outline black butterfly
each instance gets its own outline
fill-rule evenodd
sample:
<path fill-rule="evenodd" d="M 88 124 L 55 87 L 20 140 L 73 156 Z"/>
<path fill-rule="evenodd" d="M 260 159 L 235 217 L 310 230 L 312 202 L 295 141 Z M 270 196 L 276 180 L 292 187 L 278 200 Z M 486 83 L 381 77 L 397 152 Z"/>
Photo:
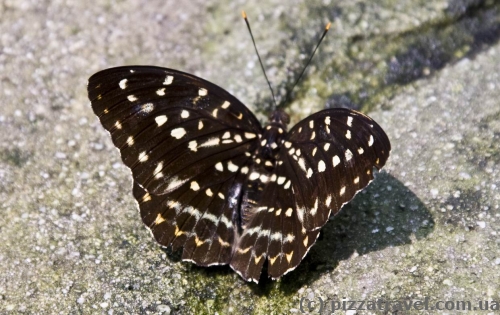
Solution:
<path fill-rule="evenodd" d="M 183 247 L 182 259 L 203 266 L 227 264 L 246 280 L 258 282 L 264 264 L 267 259 L 268 273 L 274 280 L 296 268 L 316 240 L 321 228 L 327 221 L 331 213 L 336 214 L 345 203 L 373 180 L 373 168 L 379 169 L 386 163 L 391 147 L 387 136 L 378 124 L 364 114 L 351 110 L 339 108 L 323 110 L 306 118 L 287 131 L 288 115 L 280 110 L 275 111 L 264 129 L 248 108 L 222 88 L 195 76 L 175 70 L 150 66 L 127 66 L 104 70 L 95 74 L 89 79 L 88 92 L 94 112 L 111 135 L 114 144 L 120 151 L 123 162 L 131 169 L 134 181 L 133 194 L 138 202 L 142 219 L 159 244 L 177 249 Z"/>

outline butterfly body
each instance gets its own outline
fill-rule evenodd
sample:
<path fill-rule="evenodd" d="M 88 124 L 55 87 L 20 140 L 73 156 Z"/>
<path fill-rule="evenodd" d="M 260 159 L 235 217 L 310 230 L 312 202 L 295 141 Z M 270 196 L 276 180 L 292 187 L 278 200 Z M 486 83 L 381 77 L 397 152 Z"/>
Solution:
<path fill-rule="evenodd" d="M 287 131 L 289 117 L 283 110 L 277 110 L 271 115 L 269 123 L 263 127 L 248 108 L 225 90 L 203 79 L 176 70 L 149 66 L 128 66 L 108 69 L 97 73 L 89 79 L 88 90 L 94 112 L 111 135 L 114 145 L 119 149 L 124 163 L 133 171 L 133 194 L 139 205 L 141 218 L 159 244 L 176 249 L 183 247 L 182 259 L 203 266 L 228 264 L 247 281 L 258 282 L 263 266 L 267 261 L 268 273 L 272 278 L 278 278 L 297 267 L 315 241 L 321 228 L 328 219 L 373 179 L 373 168 L 380 169 L 385 163 L 390 153 L 390 143 L 384 131 L 370 118 L 358 112 L 345 109 L 328 109 L 311 115 Z"/>

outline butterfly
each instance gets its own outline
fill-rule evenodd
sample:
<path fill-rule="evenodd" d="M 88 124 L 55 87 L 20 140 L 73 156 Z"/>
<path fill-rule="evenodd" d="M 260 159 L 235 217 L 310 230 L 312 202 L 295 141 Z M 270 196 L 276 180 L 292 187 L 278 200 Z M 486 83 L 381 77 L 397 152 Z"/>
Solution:
<path fill-rule="evenodd" d="M 124 66 L 101 71 L 93 75 L 88 81 L 88 93 L 92 108 L 120 152 L 124 164 L 132 170 L 133 194 L 138 203 L 142 220 L 159 244 L 172 247 L 174 251 L 182 247 L 182 259 L 201 266 L 228 265 L 245 280 L 258 282 L 265 262 L 269 277 L 276 279 L 295 269 L 314 243 L 331 214 L 337 214 L 343 205 L 373 180 L 373 171 L 384 166 L 390 154 L 390 141 L 381 127 L 369 117 L 357 111 L 340 108 L 326 109 L 309 116 L 287 131 L 289 117 L 283 110 L 276 110 L 271 114 L 269 123 L 263 127 L 251 111 L 235 97 L 217 85 L 190 74 L 171 69 L 149 66 Z"/>

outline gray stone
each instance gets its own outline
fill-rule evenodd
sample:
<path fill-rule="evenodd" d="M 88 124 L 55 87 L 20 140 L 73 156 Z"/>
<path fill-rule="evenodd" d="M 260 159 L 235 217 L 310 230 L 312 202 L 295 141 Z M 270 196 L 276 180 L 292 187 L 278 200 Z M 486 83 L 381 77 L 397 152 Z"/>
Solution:
<path fill-rule="evenodd" d="M 0 232 L 0 313 L 14 314 L 173 313 L 178 314 L 266 314 L 301 313 L 301 299 L 313 298 L 319 308 L 319 298 L 334 300 L 428 300 L 467 299 L 498 300 L 500 265 L 499 261 L 500 95 L 500 48 L 498 30 L 499 3 L 490 0 L 467 12 L 468 1 L 394 1 L 364 2 L 340 1 L 300 1 L 291 6 L 282 2 L 248 3 L 245 8 L 228 1 L 153 2 L 113 1 L 5 1 L 0 8 Z M 153 64 L 195 73 L 225 88 L 264 118 L 270 107 L 270 95 L 239 11 L 246 8 L 270 79 L 278 94 L 283 95 L 287 75 L 299 72 L 322 27 L 331 19 L 332 27 L 289 106 L 293 122 L 327 106 L 353 106 L 371 115 L 386 131 L 392 143 L 391 159 L 375 181 L 323 228 L 323 235 L 298 268 L 277 282 L 265 281 L 258 286 L 246 283 L 227 267 L 200 268 L 180 261 L 179 255 L 157 247 L 139 218 L 131 192 L 131 178 L 112 142 L 93 114 L 86 93 L 87 78 L 99 69 L 128 64 Z"/>

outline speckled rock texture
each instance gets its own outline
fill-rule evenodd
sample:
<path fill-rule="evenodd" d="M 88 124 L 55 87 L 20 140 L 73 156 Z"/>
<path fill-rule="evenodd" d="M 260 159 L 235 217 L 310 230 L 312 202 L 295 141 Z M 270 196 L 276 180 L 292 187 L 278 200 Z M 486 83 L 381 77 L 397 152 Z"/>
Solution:
<path fill-rule="evenodd" d="M 458 314 L 456 301 L 471 301 L 471 314 L 496 314 L 500 307 L 500 165 L 500 4 L 494 0 L 382 1 L 249 1 L 54 1 L 4 0 L 0 6 L 0 314 L 320 314 L 332 314 L 334 302 L 351 300 L 412 302 L 428 299 L 428 310 L 382 310 L 367 302 L 362 310 L 338 310 L 333 314 Z M 293 123 L 322 108 L 340 106 L 359 109 L 374 118 L 386 130 L 393 147 L 388 164 L 372 183 L 323 228 L 322 236 L 297 269 L 276 283 L 263 277 L 259 285 L 246 283 L 228 267 L 202 268 L 180 261 L 180 255 L 158 247 L 140 220 L 131 191 L 131 177 L 109 137 L 92 112 L 86 92 L 87 78 L 98 70 L 118 65 L 145 64 L 169 67 L 198 75 L 227 89 L 264 119 L 270 108 L 270 94 L 239 11 L 246 9 L 271 82 L 281 96 L 303 65 L 325 24 L 332 20 L 331 29 L 288 108 Z M 430 309 L 447 305 L 449 310 Z"/>

